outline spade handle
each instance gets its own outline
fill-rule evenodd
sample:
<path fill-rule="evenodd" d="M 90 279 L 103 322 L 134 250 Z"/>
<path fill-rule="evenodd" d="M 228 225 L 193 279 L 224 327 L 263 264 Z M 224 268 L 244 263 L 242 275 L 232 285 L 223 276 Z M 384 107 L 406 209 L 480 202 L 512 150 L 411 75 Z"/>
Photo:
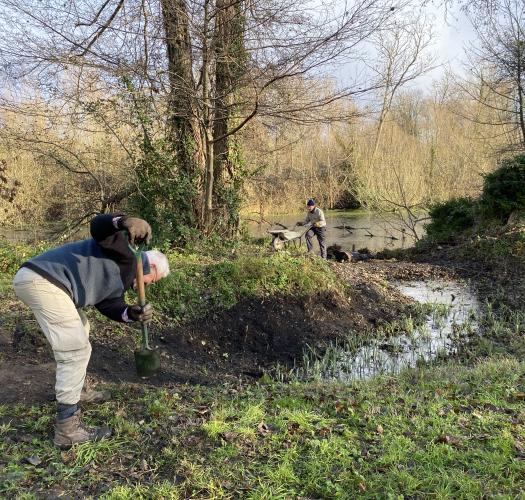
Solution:
<path fill-rule="evenodd" d="M 143 273 L 142 250 L 140 247 L 136 249 L 130 245 L 130 249 L 134 254 L 136 258 L 136 283 L 138 294 L 139 304 L 143 308 L 146 304 L 145 287 L 143 277 Z M 149 343 L 149 339 L 148 328 L 145 322 L 141 322 L 142 336 L 142 349 L 150 349 Z"/>

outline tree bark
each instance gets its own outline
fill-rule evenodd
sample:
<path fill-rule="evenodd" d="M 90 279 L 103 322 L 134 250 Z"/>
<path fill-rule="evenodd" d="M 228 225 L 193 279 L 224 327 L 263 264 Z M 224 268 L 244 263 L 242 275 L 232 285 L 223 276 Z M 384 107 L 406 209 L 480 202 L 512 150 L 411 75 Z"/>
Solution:
<path fill-rule="evenodd" d="M 214 172 L 213 149 L 213 139 L 212 134 L 213 124 L 213 101 L 212 84 L 211 80 L 212 72 L 212 51 L 210 46 L 211 42 L 209 35 L 211 22 L 210 21 L 211 14 L 210 10 L 211 4 L 211 0 L 204 0 L 204 18 L 201 41 L 202 45 L 202 71 L 201 75 L 202 87 L 202 124 L 205 148 L 204 152 L 205 160 L 205 168 L 202 210 L 202 223 L 205 234 L 210 234 L 213 226 L 213 215 L 214 209 L 213 202 Z"/>
<path fill-rule="evenodd" d="M 214 149 L 212 141 L 207 138 L 206 139 L 206 182 L 204 208 L 204 227 L 207 234 L 211 233 L 214 221 L 213 219 L 214 209 L 213 199 L 214 177 L 215 174 L 214 169 Z"/>
<path fill-rule="evenodd" d="M 243 77 L 245 70 L 244 31 L 244 20 L 241 12 L 242 0 L 235 2 L 228 0 L 216 0 L 216 15 L 214 39 L 215 67 L 215 92 L 213 134 L 214 139 L 213 150 L 214 187 L 213 196 L 218 217 L 228 224 L 228 209 L 224 195 L 224 189 L 232 186 L 236 174 L 234 165 L 230 159 L 231 142 L 228 133 L 231 127 L 234 98 L 234 91 L 238 86 L 239 80 Z M 236 229 L 230 226 L 230 230 Z"/>
<path fill-rule="evenodd" d="M 518 103 L 519 125 L 520 130 L 521 134 L 521 139 L 522 147 L 525 146 L 525 116 L 524 87 L 523 78 L 525 75 L 525 71 L 523 67 L 523 63 L 525 63 L 525 52 L 524 48 L 525 42 L 521 40 L 517 40 L 517 81 Z"/>
<path fill-rule="evenodd" d="M 167 52 L 170 89 L 169 93 L 168 126 L 168 138 L 177 157 L 178 165 L 182 172 L 189 176 L 195 188 L 195 193 L 188 194 L 194 197 L 192 202 L 194 214 L 197 218 L 201 212 L 200 207 L 201 199 L 199 195 L 199 187 L 202 183 L 204 160 L 203 142 L 197 118 L 198 114 L 196 108 L 196 92 L 192 69 L 192 59 L 187 10 L 185 0 L 161 0 Z"/>

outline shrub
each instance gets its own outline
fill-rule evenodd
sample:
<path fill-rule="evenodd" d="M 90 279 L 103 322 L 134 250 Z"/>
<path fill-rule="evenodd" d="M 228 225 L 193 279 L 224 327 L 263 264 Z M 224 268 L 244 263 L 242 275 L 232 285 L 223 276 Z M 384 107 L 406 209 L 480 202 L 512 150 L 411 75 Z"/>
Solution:
<path fill-rule="evenodd" d="M 477 202 L 469 198 L 462 197 L 460 198 L 454 198 L 450 200 L 433 205 L 429 210 L 429 214 L 432 220 L 426 227 L 428 237 L 435 241 L 442 242 L 451 240 L 456 235 L 473 226 L 475 221 L 475 215 L 477 208 Z"/>
<path fill-rule="evenodd" d="M 20 265 L 34 256 L 48 249 L 46 243 L 40 243 L 37 245 L 32 246 L 24 244 L 12 244 L 4 241 L 0 241 L 0 274 L 14 275 L 20 266 Z"/>
<path fill-rule="evenodd" d="M 515 210 L 525 209 L 525 155 L 520 155 L 510 159 L 502 160 L 500 168 L 485 176 L 483 191 L 481 198 L 481 203 L 485 216 L 489 218 L 496 218 L 505 223 L 510 214 Z"/>

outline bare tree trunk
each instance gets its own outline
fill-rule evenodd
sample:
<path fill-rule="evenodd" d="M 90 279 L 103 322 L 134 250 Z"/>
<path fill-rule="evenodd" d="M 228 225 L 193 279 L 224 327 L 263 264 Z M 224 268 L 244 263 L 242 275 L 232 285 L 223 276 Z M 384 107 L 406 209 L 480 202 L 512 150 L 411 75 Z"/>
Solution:
<path fill-rule="evenodd" d="M 370 164 L 372 167 L 376 156 L 380 141 L 384 124 L 389 110 L 388 101 L 388 96 L 390 89 L 391 74 L 390 73 L 390 66 L 387 71 L 387 87 L 385 88 L 382 105 L 375 136 L 374 143 L 370 158 Z"/>
<path fill-rule="evenodd" d="M 214 208 L 213 203 L 214 173 L 214 152 L 213 143 L 207 132 L 206 143 L 206 159 L 205 163 L 206 173 L 205 199 L 204 204 L 204 228 L 206 233 L 210 233 L 213 225 L 213 212 Z"/>
<path fill-rule="evenodd" d="M 203 227 L 206 234 L 210 234 L 213 222 L 213 195 L 215 171 L 214 171 L 213 138 L 213 119 L 211 81 L 211 71 L 212 57 L 209 34 L 210 26 L 210 4 L 211 0 L 205 0 L 204 5 L 204 17 L 202 37 L 202 118 L 204 132 L 205 150 L 205 179 L 203 197 L 202 215 Z"/>
<path fill-rule="evenodd" d="M 214 145 L 216 170 L 218 179 L 222 176 L 224 169 L 225 163 L 228 159 L 229 139 L 227 135 L 229 123 L 232 100 L 232 70 L 231 66 L 236 63 L 231 59 L 231 30 L 231 24 L 235 14 L 235 6 L 228 0 L 217 0 L 217 4 L 216 8 L 217 12 L 216 18 L 215 39 L 216 68 L 215 72 L 216 84 L 215 118 L 214 125 L 214 136 L 217 140 Z"/>
<path fill-rule="evenodd" d="M 234 165 L 230 159 L 230 152 L 231 144 L 228 132 L 231 127 L 231 119 L 234 101 L 234 92 L 245 71 L 244 34 L 244 22 L 241 12 L 242 0 L 235 2 L 228 0 L 217 0 L 216 5 L 215 31 L 214 36 L 215 66 L 215 98 L 213 131 L 214 143 L 213 148 L 215 179 L 213 193 L 217 214 L 228 226 L 232 225 L 224 197 L 224 189 L 228 187 L 236 189 L 231 185 L 236 174 Z M 229 231 L 234 231 L 236 227 L 229 227 Z"/>
<path fill-rule="evenodd" d="M 177 156 L 179 169 L 188 175 L 196 190 L 193 202 L 195 216 L 200 213 L 199 204 L 198 185 L 201 181 L 204 159 L 203 146 L 197 116 L 195 98 L 195 87 L 192 70 L 192 64 L 191 43 L 189 33 L 187 11 L 185 0 L 161 0 L 162 9 L 168 59 L 169 80 L 170 84 L 168 126 L 168 137 Z"/>
<path fill-rule="evenodd" d="M 516 50 L 518 51 L 517 62 L 517 84 L 519 115 L 519 123 L 520 127 L 521 137 L 522 146 L 525 146 L 525 117 L 524 115 L 525 111 L 523 79 L 524 72 L 524 68 L 522 67 L 522 63 L 525 62 L 525 51 L 523 51 L 523 41 L 518 41 Z"/>

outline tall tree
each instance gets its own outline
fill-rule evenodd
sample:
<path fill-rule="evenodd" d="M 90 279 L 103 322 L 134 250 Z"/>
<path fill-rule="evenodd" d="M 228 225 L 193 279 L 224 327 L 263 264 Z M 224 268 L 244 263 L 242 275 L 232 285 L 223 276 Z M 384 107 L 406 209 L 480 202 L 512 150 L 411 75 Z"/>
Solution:
<path fill-rule="evenodd" d="M 241 186 L 240 169 L 234 168 L 233 137 L 257 115 L 297 120 L 318 120 L 325 105 L 372 87 L 364 82 L 334 86 L 321 94 L 303 93 L 294 83 L 295 79 L 316 81 L 339 63 L 355 57 L 357 47 L 378 30 L 388 30 L 411 0 L 401 0 L 396 8 L 387 7 L 382 0 L 325 1 L 275 0 L 103 0 L 97 2 L 45 0 L 0 0 L 3 17 L 0 35 L 0 56 L 6 88 L 18 93 L 27 88 L 23 78 L 33 81 L 42 99 L 63 107 L 65 102 L 77 121 L 88 114 L 96 116 L 100 127 L 117 138 L 139 175 L 138 193 L 143 207 L 148 206 L 157 223 L 171 230 L 180 223 L 208 234 L 214 231 L 228 232 L 236 225 L 235 199 Z M 137 149 L 132 138 L 122 136 L 118 128 L 108 120 L 100 99 L 90 99 L 86 74 L 97 72 L 97 84 L 103 98 L 134 131 L 142 147 Z M 62 80 L 66 71 L 77 76 L 74 87 L 65 88 Z M 4 100 L 4 106 L 11 106 L 16 99 Z"/>
<path fill-rule="evenodd" d="M 508 137 L 508 149 L 512 151 L 523 151 L 525 147 L 525 3 L 521 0 L 481 0 L 471 5 L 466 5 L 465 9 L 477 37 L 477 44 L 470 47 L 468 51 L 469 57 L 468 67 L 470 76 L 461 82 L 462 89 L 471 99 L 482 104 L 487 112 L 470 116 L 476 122 L 498 126 L 505 126 Z"/>
<path fill-rule="evenodd" d="M 409 82 L 423 75 L 432 68 L 433 58 L 428 55 L 428 51 L 433 39 L 433 34 L 430 22 L 422 14 L 415 18 L 409 17 L 400 21 L 393 29 L 386 32 L 379 32 L 373 35 L 372 39 L 377 55 L 372 64 L 366 63 L 375 75 L 380 95 L 379 113 L 377 123 L 377 128 L 372 146 L 371 163 L 375 159 L 381 139 L 384 126 L 390 112 L 394 100 L 400 90 Z"/>
<path fill-rule="evenodd" d="M 244 41 L 245 25 L 245 15 L 242 8 L 242 3 L 229 0 L 217 0 L 214 36 L 216 95 L 214 110 L 213 136 L 214 140 L 214 169 L 213 176 L 215 180 L 212 191 L 213 195 L 213 204 L 223 212 L 219 218 L 234 231 L 238 225 L 238 199 L 240 195 L 237 189 L 236 182 L 242 175 L 237 156 L 239 152 L 235 144 L 232 144 L 229 132 L 233 125 L 232 120 L 236 113 L 236 93 L 242 85 L 242 81 L 247 72 L 248 56 Z"/>

